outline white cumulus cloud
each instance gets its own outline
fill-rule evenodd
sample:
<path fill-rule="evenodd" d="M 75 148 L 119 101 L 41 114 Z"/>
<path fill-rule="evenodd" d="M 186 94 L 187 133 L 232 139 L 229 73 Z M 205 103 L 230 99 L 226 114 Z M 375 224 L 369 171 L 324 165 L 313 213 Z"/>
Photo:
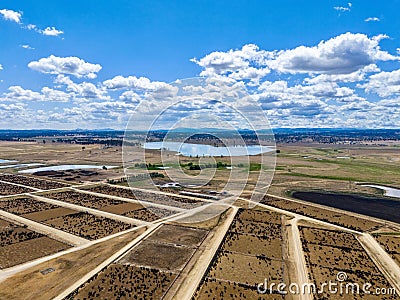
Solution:
<path fill-rule="evenodd" d="M 238 80 L 247 79 L 257 82 L 271 71 L 269 69 L 266 65 L 266 60 L 272 56 L 272 53 L 262 50 L 260 50 L 258 46 L 253 44 L 248 44 L 237 50 L 230 50 L 226 52 L 213 52 L 200 59 L 194 58 L 190 60 L 205 69 L 199 74 L 202 76 L 211 76 L 226 75 L 231 78 Z"/>
<path fill-rule="evenodd" d="M 36 49 L 27 44 L 23 44 L 25 45 L 19 45 L 23 48 L 28 50 L 32 50 Z"/>
<path fill-rule="evenodd" d="M 84 60 L 77 57 L 59 57 L 52 55 L 46 58 L 42 58 L 37 61 L 33 61 L 28 64 L 28 67 L 34 70 L 38 71 L 42 73 L 53 74 L 59 75 L 60 74 L 65 74 L 72 75 L 79 78 L 84 77 L 88 78 L 93 79 L 97 77 L 97 73 L 102 69 L 102 66 L 98 64 L 94 64 L 86 62 Z"/>
<path fill-rule="evenodd" d="M 376 64 L 371 64 L 361 69 L 351 73 L 345 74 L 322 74 L 308 78 L 304 78 L 304 82 L 308 84 L 315 84 L 323 82 L 339 82 L 344 83 L 359 82 L 364 80 L 368 73 L 373 73 L 380 72 L 380 70 Z"/>
<path fill-rule="evenodd" d="M 43 30 L 38 30 L 38 32 L 44 35 L 49 36 L 58 36 L 64 33 L 62 30 L 58 30 L 54 27 L 48 27 Z"/>
<path fill-rule="evenodd" d="M 133 91 L 124 91 L 119 97 L 120 100 L 125 102 L 129 102 L 138 103 L 142 98 L 142 97 Z"/>
<path fill-rule="evenodd" d="M 329 74 L 334 75 L 349 74 L 364 70 L 376 68 L 376 63 L 380 61 L 399 60 L 400 57 L 391 54 L 386 51 L 382 51 L 379 44 L 381 40 L 387 38 L 386 34 L 372 37 L 358 33 L 356 34 L 348 32 L 335 37 L 328 40 L 319 42 L 316 46 L 300 46 L 293 49 L 270 51 L 260 50 L 258 46 L 252 44 L 243 46 L 241 50 L 230 50 L 226 52 L 213 52 L 200 59 L 194 59 L 190 60 L 204 68 L 200 76 L 226 76 L 236 80 L 248 79 L 252 80 L 256 83 L 272 71 L 294 74 L 298 73 L 319 74 Z"/>
<path fill-rule="evenodd" d="M 67 93 L 63 91 L 57 90 L 47 87 L 43 87 L 40 92 L 36 92 L 29 89 L 26 89 L 20 86 L 10 86 L 8 89 L 9 92 L 3 94 L 3 97 L 0 97 L 0 100 L 5 101 L 17 102 L 24 101 L 42 101 L 63 102 L 67 102 L 72 99 L 74 95 L 70 93 Z"/>
<path fill-rule="evenodd" d="M 381 20 L 377 17 L 369 17 L 364 20 L 366 22 L 378 22 Z"/>
<path fill-rule="evenodd" d="M 4 94 L 4 98 L 1 100 L 20 101 L 33 101 L 37 100 L 39 101 L 42 99 L 41 94 L 28 89 L 24 89 L 23 87 L 19 86 L 11 86 L 8 88 L 9 92 Z"/>
<path fill-rule="evenodd" d="M 112 90 L 128 89 L 129 90 L 153 91 L 157 91 L 159 93 L 164 93 L 164 95 L 173 94 L 176 89 L 170 85 L 164 82 L 155 81 L 151 81 L 151 80 L 145 77 L 128 76 L 128 77 L 119 76 L 115 76 L 114 78 L 104 81 L 103 84 L 107 89 Z"/>
<path fill-rule="evenodd" d="M 2 9 L 1 8 L 0 13 L 3 17 L 5 20 L 12 21 L 17 23 L 21 23 L 21 21 L 22 13 L 7 9 Z"/>
<path fill-rule="evenodd" d="M 353 3 L 348 3 L 347 6 L 336 6 L 335 5 L 334 10 L 341 12 L 349 12 L 351 10 L 352 4 Z"/>
<path fill-rule="evenodd" d="M 62 30 L 59 30 L 54 27 L 48 27 L 44 29 L 42 29 L 38 28 L 36 24 L 30 24 L 24 25 L 21 20 L 23 12 L 19 12 L 7 9 L 1 9 L 0 11 L 0 15 L 6 20 L 15 22 L 21 25 L 20 26 L 20 27 L 26 29 L 35 31 L 43 35 L 50 36 L 58 36 L 64 33 Z"/>
<path fill-rule="evenodd" d="M 400 69 L 388 72 L 379 72 L 381 73 L 371 75 L 367 83 L 357 85 L 361 88 L 364 88 L 366 92 L 372 92 L 377 94 L 382 97 L 393 96 L 391 95 L 400 94 Z"/>
<path fill-rule="evenodd" d="M 322 41 L 316 46 L 310 47 L 302 46 L 289 50 L 283 50 L 276 53 L 276 57 L 268 63 L 271 68 L 283 73 L 310 73 L 333 74 L 348 74 L 366 67 L 380 61 L 399 60 L 400 58 L 380 49 L 379 42 L 388 36 L 380 35 L 370 38 L 364 34 L 345 33 L 326 41 Z"/>
<path fill-rule="evenodd" d="M 97 87 L 95 84 L 87 82 L 77 83 L 73 82 L 68 76 L 62 75 L 58 75 L 55 81 L 55 83 L 61 84 L 66 86 L 66 90 L 74 93 L 78 97 L 84 98 L 81 100 L 93 99 L 97 99 L 108 100 L 111 98 L 107 94 L 106 88 L 102 87 Z"/>
<path fill-rule="evenodd" d="M 48 87 L 44 87 L 41 89 L 42 99 L 43 101 L 62 102 L 68 102 L 72 99 L 74 95 L 71 93 L 67 93 L 63 91 L 57 90 Z"/>

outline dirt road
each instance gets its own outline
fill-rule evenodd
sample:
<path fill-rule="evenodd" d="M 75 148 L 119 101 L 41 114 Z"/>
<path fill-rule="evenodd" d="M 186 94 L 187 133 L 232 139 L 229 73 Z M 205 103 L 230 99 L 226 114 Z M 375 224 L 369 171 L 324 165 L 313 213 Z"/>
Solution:
<path fill-rule="evenodd" d="M 370 234 L 365 233 L 357 237 L 357 238 L 368 254 L 389 282 L 396 290 L 398 295 L 400 295 L 400 267 L 393 260 L 390 256 L 380 245 Z"/>
<path fill-rule="evenodd" d="M 0 216 L 8 220 L 14 221 L 18 224 L 26 225 L 28 229 L 30 229 L 38 232 L 60 241 L 76 246 L 85 244 L 89 242 L 88 240 L 74 235 L 52 227 L 38 223 L 22 217 L 0 210 Z"/>
<path fill-rule="evenodd" d="M 180 288 L 176 294 L 174 295 L 172 299 L 180 300 L 183 299 L 192 299 L 192 297 L 200 283 L 211 261 L 218 249 L 238 210 L 238 207 L 233 207 L 231 211 L 222 225 L 217 228 L 217 230 L 212 233 L 213 235 L 208 238 L 204 241 L 205 248 L 196 263 L 186 276 L 185 280 L 182 283 Z"/>
<path fill-rule="evenodd" d="M 307 267 L 301 241 L 300 234 L 297 224 L 298 220 L 299 219 L 295 218 L 287 222 L 290 224 L 291 230 L 289 240 L 289 254 L 290 258 L 294 261 L 296 268 L 296 273 L 297 277 L 295 283 L 300 287 L 305 286 L 309 284 Z M 308 293 L 304 293 L 303 294 L 301 290 L 298 295 L 292 295 L 294 299 L 305 300 L 309 300 L 313 299 L 312 295 Z"/>

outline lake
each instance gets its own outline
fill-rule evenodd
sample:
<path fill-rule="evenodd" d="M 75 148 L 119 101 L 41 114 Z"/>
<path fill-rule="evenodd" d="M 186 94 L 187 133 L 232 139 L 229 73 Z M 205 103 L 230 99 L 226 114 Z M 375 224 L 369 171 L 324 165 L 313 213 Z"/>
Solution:
<path fill-rule="evenodd" d="M 18 161 L 14 160 L 8 160 L 0 159 L 0 164 L 7 163 L 14 163 Z"/>
<path fill-rule="evenodd" d="M 178 152 L 179 155 L 196 157 L 194 156 L 238 156 L 257 155 L 263 153 L 269 152 L 274 150 L 273 148 L 265 146 L 255 145 L 243 146 L 219 147 L 215 147 L 210 145 L 198 144 L 185 143 L 173 142 L 148 142 L 143 145 L 143 149 L 152 149 L 157 150 L 164 149 L 169 151 Z"/>
<path fill-rule="evenodd" d="M 400 198 L 400 190 L 398 189 L 384 186 L 369 184 L 364 184 L 361 186 L 376 188 L 384 191 L 385 196 L 393 197 L 398 198 Z"/>
<path fill-rule="evenodd" d="M 19 171 L 19 173 L 32 173 L 46 171 L 61 171 L 77 169 L 102 169 L 103 167 L 104 166 L 92 165 L 57 165 L 59 166 L 54 166 L 42 167 L 24 170 Z M 114 168 L 118 167 L 116 166 L 106 166 L 107 169 Z"/>
<path fill-rule="evenodd" d="M 0 169 L 11 168 L 19 168 L 30 167 L 44 165 L 40 163 L 27 163 L 25 164 L 20 164 L 4 165 L 0 165 Z"/>
<path fill-rule="evenodd" d="M 400 223 L 400 201 L 381 197 L 359 195 L 353 194 L 321 192 L 313 191 L 304 192 L 302 191 L 298 191 L 291 194 L 294 198 L 318 204 L 329 206 L 340 209 L 361 214 L 386 220 Z"/>

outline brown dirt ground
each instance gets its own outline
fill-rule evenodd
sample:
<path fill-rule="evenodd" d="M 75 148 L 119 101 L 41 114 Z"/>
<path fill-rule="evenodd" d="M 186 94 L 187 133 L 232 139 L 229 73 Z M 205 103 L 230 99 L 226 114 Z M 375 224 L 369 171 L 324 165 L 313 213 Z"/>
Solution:
<path fill-rule="evenodd" d="M 29 192 L 33 192 L 35 190 L 28 188 L 24 187 L 0 182 L 0 195 L 5 196 L 17 194 L 20 194 Z"/>
<path fill-rule="evenodd" d="M 208 232 L 205 230 L 198 229 L 180 226 L 165 224 L 147 239 L 160 242 L 179 244 L 189 246 L 198 246 Z"/>
<path fill-rule="evenodd" d="M 282 259 L 282 242 L 280 239 L 266 238 L 262 238 L 254 236 L 230 233 L 228 236 L 222 248 L 225 251 L 230 251 L 239 252 L 244 254 L 255 255 L 261 255 L 266 257 L 273 258 Z"/>
<path fill-rule="evenodd" d="M 286 210 L 325 221 L 341 226 L 351 229 L 362 231 L 366 231 L 375 229 L 376 227 L 383 226 L 384 223 L 379 223 L 366 219 L 348 215 L 343 213 L 340 213 L 317 207 L 288 200 L 279 199 L 269 196 L 261 202 L 268 205 Z"/>
<path fill-rule="evenodd" d="M 71 253 L 62 256 L 40 264 L 15 275 L 0 283 L 0 299 L 19 300 L 28 300 L 32 299 L 43 300 L 51 299 L 55 297 L 110 256 L 123 247 L 145 231 L 143 227 L 136 231 L 124 234 L 101 243 L 96 244 L 84 249 Z M 39 272 L 50 267 L 56 270 L 44 276 Z"/>
<path fill-rule="evenodd" d="M 281 214 L 276 213 L 267 211 L 263 211 L 259 210 L 257 208 L 255 209 L 248 209 L 240 210 L 237 216 L 238 220 L 254 222 L 271 223 L 277 224 L 281 224 Z"/>
<path fill-rule="evenodd" d="M 70 248 L 71 246 L 53 239 L 44 236 L 42 237 L 36 238 L 5 246 L 0 248 L 0 267 L 1 269 L 10 267 L 24 263 L 35 259 L 55 253 Z"/>
<path fill-rule="evenodd" d="M 317 229 L 318 228 L 309 228 L 303 227 L 299 228 L 303 237 L 308 243 L 313 244 L 319 244 L 328 246 L 345 247 L 350 248 L 356 250 L 363 250 L 362 246 L 352 234 L 338 231 Z"/>
<path fill-rule="evenodd" d="M 161 271 L 153 269 L 141 268 L 129 265 L 113 264 L 95 276 L 91 282 L 89 282 L 76 293 L 70 295 L 65 299 L 102 299 L 106 300 L 111 299 L 161 299 L 165 292 L 166 292 L 176 276 L 175 274 L 168 272 Z"/>
<path fill-rule="evenodd" d="M 221 254 L 212 268 L 209 273 L 209 277 L 236 282 L 253 286 L 263 282 L 265 278 L 275 282 L 282 280 L 282 260 L 268 260 L 240 254 L 221 252 Z"/>
<path fill-rule="evenodd" d="M 316 294 L 316 299 L 333 299 L 337 300 L 346 298 L 349 299 L 366 299 L 370 300 L 387 299 L 398 299 L 397 296 L 385 295 L 374 295 L 375 288 L 387 288 L 391 287 L 383 275 L 378 275 L 370 274 L 366 272 L 358 272 L 357 274 L 351 273 L 346 273 L 347 277 L 347 280 L 343 282 L 344 286 L 343 287 L 344 293 L 342 294 L 339 293 L 335 294 L 330 293 L 327 286 L 324 287 L 324 293 Z M 321 267 L 319 266 L 317 267 L 313 267 L 312 271 L 314 276 L 315 280 L 316 287 L 321 287 L 321 283 L 328 283 L 331 281 L 340 284 L 336 278 L 337 273 L 341 270 Z M 357 283 L 360 288 L 360 295 L 350 293 L 346 294 L 346 288 L 345 283 Z M 373 285 L 370 290 L 371 294 L 362 294 L 362 288 L 365 283 L 369 283 Z M 336 288 L 340 289 L 339 284 Z"/>
<path fill-rule="evenodd" d="M 75 214 L 77 212 L 75 211 L 67 208 L 59 207 L 57 208 L 51 209 L 43 211 L 26 214 L 22 215 L 23 217 L 39 222 L 45 222 L 43 221 L 54 219 L 71 214 Z"/>
<path fill-rule="evenodd" d="M 178 247 L 170 244 L 166 244 L 156 243 L 146 240 L 137 247 L 130 252 L 122 258 L 119 262 L 123 264 L 134 264 L 138 266 L 145 266 L 162 270 L 175 271 L 181 270 L 191 256 L 194 252 L 194 249 L 182 246 Z"/>
<path fill-rule="evenodd" d="M 161 208 L 153 207 L 148 207 L 141 209 L 127 212 L 123 214 L 125 216 L 145 221 L 150 222 L 152 222 L 162 218 L 176 214 L 176 212 Z"/>
<path fill-rule="evenodd" d="M 275 224 L 271 224 L 258 222 L 258 223 L 248 221 L 244 221 L 234 220 L 229 230 L 233 232 L 245 234 L 251 234 L 259 236 L 265 236 L 269 237 L 280 238 L 281 236 L 281 225 Z"/>
<path fill-rule="evenodd" d="M 265 294 L 261 295 L 255 290 L 247 288 L 228 282 L 221 281 L 217 281 L 213 279 L 207 279 L 206 282 L 201 285 L 201 289 L 195 294 L 194 299 L 199 300 L 204 300 L 215 299 L 215 297 L 219 297 L 218 299 L 253 299 L 277 300 L 281 299 L 282 300 L 285 298 L 283 296 L 275 294 L 271 295 Z"/>
<path fill-rule="evenodd" d="M 79 212 L 79 213 L 72 214 L 57 218 L 45 221 L 45 223 L 51 226 L 62 230 L 79 236 L 85 238 L 92 240 L 102 238 L 109 235 L 135 227 L 134 225 L 125 223 L 111 219 L 96 216 L 91 214 Z"/>
<path fill-rule="evenodd" d="M 19 215 L 23 214 L 32 213 L 37 211 L 41 211 L 49 209 L 55 208 L 56 206 L 49 203 L 43 202 L 30 197 L 16 197 L 12 198 L 0 199 L 0 209 L 15 214 Z"/>
<path fill-rule="evenodd" d="M 369 272 L 373 274 L 380 274 L 380 272 L 366 253 L 362 251 L 347 249 L 346 250 L 329 246 L 307 244 L 309 251 L 310 263 L 320 266 L 335 268 L 342 270 L 346 270 L 359 271 Z"/>
<path fill-rule="evenodd" d="M 144 207 L 140 204 L 134 203 L 122 203 L 122 204 L 107 206 L 101 209 L 103 211 L 104 211 L 116 214 L 121 214 L 121 215 L 127 212 L 133 211 L 136 210 L 141 209 Z"/>

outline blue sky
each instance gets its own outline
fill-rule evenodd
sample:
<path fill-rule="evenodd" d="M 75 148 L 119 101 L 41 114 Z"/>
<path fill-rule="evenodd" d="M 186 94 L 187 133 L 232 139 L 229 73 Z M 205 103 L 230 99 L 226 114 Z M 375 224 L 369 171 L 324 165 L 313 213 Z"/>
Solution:
<path fill-rule="evenodd" d="M 400 123 L 400 21 L 397 15 L 400 5 L 399 0 L 375 1 L 340 1 L 336 0 L 302 1 L 111 1 L 20 1 L 1 1 L 0 9 L 0 127 L 25 129 L 38 128 L 124 128 L 130 114 L 141 101 L 160 101 L 156 96 L 149 100 L 144 97 L 162 85 L 179 79 L 201 75 L 210 78 L 224 78 L 243 83 L 266 113 L 273 127 L 399 127 Z"/>

